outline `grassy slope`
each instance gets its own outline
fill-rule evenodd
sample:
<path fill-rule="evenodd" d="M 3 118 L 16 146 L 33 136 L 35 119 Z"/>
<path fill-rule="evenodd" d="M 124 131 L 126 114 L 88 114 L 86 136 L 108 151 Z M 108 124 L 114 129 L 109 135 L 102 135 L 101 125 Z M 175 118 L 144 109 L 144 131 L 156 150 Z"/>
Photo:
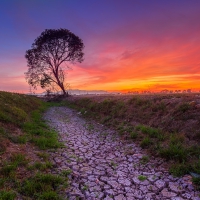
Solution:
<path fill-rule="evenodd" d="M 116 129 L 123 138 L 132 140 L 138 143 L 143 148 L 147 150 L 151 154 L 159 156 L 166 159 L 168 162 L 171 173 L 177 176 L 180 176 L 191 172 L 200 174 L 200 123 L 199 125 L 200 117 L 199 110 L 195 107 L 194 98 L 189 96 L 189 97 L 183 95 L 171 96 L 145 96 L 121 97 L 98 97 L 82 98 L 78 97 L 69 99 L 66 103 L 67 105 L 77 109 L 86 117 L 90 117 L 104 124 Z M 196 184 L 200 183 L 200 178 L 192 178 Z"/>
<path fill-rule="evenodd" d="M 57 193 L 56 189 L 60 184 L 62 185 L 67 183 L 67 178 L 62 178 L 59 176 L 52 175 L 50 170 L 53 166 L 49 161 L 49 156 L 45 150 L 59 147 L 62 145 L 58 142 L 57 135 L 54 131 L 49 129 L 47 125 L 42 120 L 42 112 L 49 106 L 35 97 L 20 94 L 16 94 L 5 92 L 0 92 L 0 199 L 6 199 L 10 200 L 15 199 L 20 196 L 26 199 L 61 199 Z"/>

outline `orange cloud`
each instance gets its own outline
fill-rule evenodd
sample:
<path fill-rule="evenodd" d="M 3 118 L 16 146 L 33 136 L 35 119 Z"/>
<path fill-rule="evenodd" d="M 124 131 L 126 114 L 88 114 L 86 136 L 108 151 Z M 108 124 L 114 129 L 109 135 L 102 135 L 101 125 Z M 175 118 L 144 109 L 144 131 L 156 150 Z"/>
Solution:
<path fill-rule="evenodd" d="M 154 90 L 157 89 L 165 89 L 166 87 L 178 89 L 191 88 L 200 89 L 200 76 L 199 78 L 200 70 L 199 71 L 200 63 L 199 58 L 200 46 L 200 42 L 195 43 L 189 41 L 181 44 L 173 40 L 168 40 L 163 43 L 152 46 L 146 46 L 143 48 L 139 48 L 128 50 L 123 46 L 119 47 L 119 45 L 107 45 L 104 51 L 99 54 L 95 54 L 92 56 L 93 64 L 89 61 L 80 65 L 75 66 L 73 71 L 69 73 L 69 80 L 73 88 L 100 89 L 116 90 L 118 89 L 133 88 L 133 86 L 137 88 Z"/>

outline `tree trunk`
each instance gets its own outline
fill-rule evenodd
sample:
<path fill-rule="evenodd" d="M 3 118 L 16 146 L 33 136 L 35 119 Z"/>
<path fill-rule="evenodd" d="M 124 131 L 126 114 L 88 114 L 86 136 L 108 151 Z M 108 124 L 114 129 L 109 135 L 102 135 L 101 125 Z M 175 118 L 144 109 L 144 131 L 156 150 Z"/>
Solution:
<path fill-rule="evenodd" d="M 57 84 L 61 89 L 63 93 L 63 96 L 68 96 L 68 92 L 65 91 L 65 88 L 62 81 L 61 83 L 58 76 L 58 72 L 53 72 L 56 79 L 57 80 Z"/>
<path fill-rule="evenodd" d="M 68 96 L 68 92 L 66 92 L 64 87 L 62 83 L 61 82 L 59 86 L 62 90 L 63 94 L 63 96 Z"/>

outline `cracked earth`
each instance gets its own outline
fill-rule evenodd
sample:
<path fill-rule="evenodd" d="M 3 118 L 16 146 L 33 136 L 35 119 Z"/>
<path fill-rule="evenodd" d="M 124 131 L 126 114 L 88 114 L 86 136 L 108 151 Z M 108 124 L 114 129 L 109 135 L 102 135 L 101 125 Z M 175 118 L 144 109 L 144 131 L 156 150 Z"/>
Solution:
<path fill-rule="evenodd" d="M 199 193 L 196 191 L 191 182 L 191 177 L 187 175 L 181 178 L 175 178 L 169 174 L 167 170 L 164 168 L 162 159 L 154 158 L 153 156 L 149 157 L 145 154 L 143 150 L 131 141 L 122 141 L 118 135 L 114 131 L 94 122 L 88 122 L 84 119 L 75 111 L 65 107 L 53 107 L 46 112 L 44 117 L 48 124 L 58 132 L 60 140 L 65 146 L 56 152 L 51 152 L 52 160 L 55 166 L 53 173 L 59 173 L 64 170 L 72 170 L 70 177 L 70 187 L 64 191 L 66 199 L 75 200 L 75 199 L 88 200 L 98 200 L 102 199 L 109 200 L 113 199 L 116 200 L 141 200 L 145 199 L 150 200 L 180 200 L 185 199 L 200 200 Z"/>

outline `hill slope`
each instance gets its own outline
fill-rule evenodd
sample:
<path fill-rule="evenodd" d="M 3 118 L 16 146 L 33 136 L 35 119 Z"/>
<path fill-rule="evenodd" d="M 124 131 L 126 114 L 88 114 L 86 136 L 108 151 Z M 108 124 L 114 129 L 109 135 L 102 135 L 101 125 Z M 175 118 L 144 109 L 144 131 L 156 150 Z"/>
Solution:
<path fill-rule="evenodd" d="M 51 172 L 52 165 L 49 159 L 49 155 L 46 149 L 58 148 L 62 145 L 58 142 L 57 133 L 49 128 L 42 119 L 42 112 L 49 106 L 36 97 L 5 92 L 0 92 L 0 199 L 7 199 L 11 200 L 18 199 L 61 199 L 57 192 L 57 187 L 65 183 L 68 180 L 58 175 L 52 175 Z"/>

